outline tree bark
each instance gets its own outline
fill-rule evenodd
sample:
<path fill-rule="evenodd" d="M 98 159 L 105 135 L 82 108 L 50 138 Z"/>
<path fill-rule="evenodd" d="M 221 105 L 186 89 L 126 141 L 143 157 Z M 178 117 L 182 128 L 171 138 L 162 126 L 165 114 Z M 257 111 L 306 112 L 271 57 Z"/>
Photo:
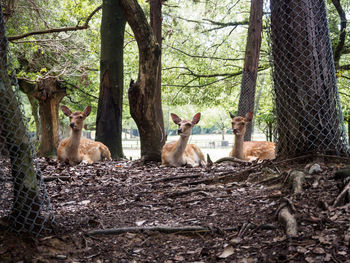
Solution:
<path fill-rule="evenodd" d="M 37 226 L 41 225 L 43 219 L 40 215 L 41 208 L 36 175 L 33 163 L 33 154 L 29 138 L 26 129 L 21 111 L 15 93 L 13 92 L 10 79 L 8 75 L 7 60 L 7 40 L 4 34 L 5 32 L 1 3 L 0 4 L 0 42 L 3 48 L 0 52 L 0 135 L 4 140 L 5 145 L 8 150 L 11 163 L 11 170 L 13 179 L 14 191 L 14 202 L 11 213 L 9 217 L 13 228 L 18 231 L 34 231 Z"/>
<path fill-rule="evenodd" d="M 342 155 L 349 154 L 336 81 L 333 57 L 329 34 L 324 0 L 311 1 L 299 0 L 289 1 L 271 0 L 271 23 L 273 62 L 274 68 L 273 75 L 276 100 L 277 130 L 278 138 L 277 155 L 283 158 L 304 155 L 308 153 L 318 153 Z"/>
<path fill-rule="evenodd" d="M 161 0 L 150 0 L 150 23 L 160 49 L 162 49 L 162 5 Z M 161 69 L 162 71 L 161 62 L 161 54 L 159 57 L 157 73 L 156 78 L 156 83 L 155 96 L 156 101 L 161 101 Z M 161 108 L 157 111 L 158 113 L 159 123 L 162 124 L 164 123 L 163 116 L 162 108 Z M 164 124 L 162 128 L 164 131 Z"/>
<path fill-rule="evenodd" d="M 40 136 L 40 145 L 38 151 L 38 156 L 51 156 L 56 154 L 59 141 L 59 117 L 58 119 L 59 104 L 66 95 L 66 90 L 56 78 L 50 77 L 31 83 L 24 80 L 19 80 L 19 85 L 21 89 L 28 97 L 32 106 L 33 115 L 35 119 L 38 139 Z M 39 119 L 37 115 L 37 103 L 39 106 Z"/>
<path fill-rule="evenodd" d="M 238 116 L 245 116 L 246 113 L 250 112 L 254 112 L 254 107 L 256 84 L 258 67 L 260 51 L 261 41 L 262 22 L 263 8 L 263 0 L 252 0 L 251 5 L 249 25 L 248 32 L 245 55 L 244 67 L 242 77 L 241 90 L 238 111 Z M 252 126 L 251 122 L 247 126 L 244 141 L 251 141 Z"/>
<path fill-rule="evenodd" d="M 27 81 L 23 79 L 18 79 L 18 84 L 21 91 L 26 94 L 31 105 L 32 110 L 32 114 L 34 118 L 36 129 L 36 140 L 39 141 L 41 137 L 41 126 L 39 114 L 39 105 L 38 101 L 35 97 L 34 95 L 36 88 L 36 84 L 33 80 L 33 82 Z"/>
<path fill-rule="evenodd" d="M 58 119 L 59 104 L 66 94 L 66 89 L 54 78 L 46 78 L 39 81 L 37 91 L 35 92 L 35 96 L 39 102 L 39 112 L 41 124 L 41 140 L 38 152 L 38 156 L 49 156 L 56 155 L 59 141 L 59 117 Z"/>
<path fill-rule="evenodd" d="M 122 146 L 122 105 L 124 84 L 123 71 L 123 54 L 124 34 L 126 21 L 121 11 L 119 1 L 109 0 L 104 0 L 102 7 L 101 40 L 100 81 L 100 90 L 97 115 L 96 124 L 96 140 L 105 144 L 109 149 L 113 159 L 119 159 L 124 157 Z"/>
<path fill-rule="evenodd" d="M 161 160 L 161 151 L 165 141 L 164 127 L 161 100 L 161 91 L 157 89 L 157 78 L 159 64 L 159 60 L 161 53 L 161 49 L 155 38 L 151 28 L 141 8 L 138 4 L 136 0 L 120 0 L 121 7 L 125 17 L 133 31 L 139 48 L 139 70 L 137 82 L 131 81 L 128 93 L 129 97 L 130 111 L 132 117 L 137 124 L 140 136 L 141 146 L 141 159 L 145 162 Z"/>
<path fill-rule="evenodd" d="M 336 47 L 335 46 L 334 57 L 334 61 L 336 69 L 339 69 L 339 62 L 343 51 L 345 47 L 346 34 L 346 30 L 347 22 L 346 14 L 343 9 L 341 5 L 340 0 L 332 0 L 332 2 L 336 9 L 339 15 L 340 21 L 340 27 L 339 40 Z"/>

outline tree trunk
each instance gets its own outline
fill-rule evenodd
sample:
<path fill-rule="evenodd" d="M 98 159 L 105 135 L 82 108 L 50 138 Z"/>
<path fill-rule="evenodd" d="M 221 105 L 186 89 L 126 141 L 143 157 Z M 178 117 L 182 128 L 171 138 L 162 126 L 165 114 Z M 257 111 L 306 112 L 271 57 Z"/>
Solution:
<path fill-rule="evenodd" d="M 39 101 L 39 112 L 41 123 L 41 139 L 40 146 L 38 152 L 38 156 L 51 156 L 56 154 L 59 141 L 59 120 L 58 116 L 59 104 L 66 94 L 66 91 L 55 78 L 46 78 L 40 80 L 38 84 L 38 88 L 35 94 L 36 97 Z"/>
<path fill-rule="evenodd" d="M 263 9 L 263 0 L 252 0 L 251 3 L 250 17 L 249 24 L 247 40 L 243 73 L 242 78 L 240 98 L 239 102 L 238 111 L 238 116 L 245 116 L 246 113 L 250 112 L 254 112 L 255 91 L 260 50 L 261 42 L 262 21 Z M 246 129 L 245 138 L 244 136 L 245 141 L 251 141 L 252 125 L 253 124 L 249 123 Z"/>
<path fill-rule="evenodd" d="M 157 42 L 161 50 L 162 48 L 162 0 L 150 0 L 150 23 Z M 161 55 L 160 53 L 158 64 L 157 74 L 156 77 L 155 100 L 161 102 L 161 69 L 162 71 L 161 62 Z M 158 122 L 161 126 L 161 128 L 164 132 L 164 127 L 163 112 L 161 106 L 160 108 L 156 110 L 157 118 Z"/>
<path fill-rule="evenodd" d="M 36 140 L 39 141 L 41 137 L 41 126 L 39 114 L 39 104 L 37 100 L 34 95 L 36 88 L 36 84 L 33 80 L 33 83 L 23 79 L 18 79 L 18 84 L 20 88 L 21 91 L 26 94 L 31 105 L 32 110 L 32 114 L 34 118 L 36 129 Z"/>
<path fill-rule="evenodd" d="M 330 41 L 324 0 L 311 1 L 299 0 L 289 1 L 271 0 L 271 14 L 272 44 L 274 72 L 273 76 L 276 99 L 277 128 L 278 136 L 277 154 L 282 158 L 314 153 L 342 154 L 349 153 L 347 143 L 336 82 L 334 63 Z"/>
<path fill-rule="evenodd" d="M 96 124 L 96 140 L 103 142 L 109 149 L 113 159 L 119 159 L 124 157 L 122 146 L 122 105 L 124 84 L 123 73 L 123 51 L 125 26 L 126 22 L 121 10 L 119 1 L 109 0 L 103 0 L 102 12 L 101 37 L 100 82 L 100 90 L 97 115 Z"/>
<path fill-rule="evenodd" d="M 36 175 L 33 164 L 33 154 L 29 138 L 24 123 L 22 114 L 18 103 L 17 98 L 12 89 L 10 80 L 8 75 L 7 62 L 7 41 L 4 34 L 5 32 L 0 2 L 0 43 L 3 43 L 0 53 L 0 137 L 2 137 L 8 150 L 11 162 L 11 169 L 14 187 L 14 203 L 12 207 L 12 211 L 9 218 L 13 228 L 19 231 L 31 231 L 35 230 L 36 226 L 40 226 L 43 220 L 40 214 L 41 208 Z"/>
<path fill-rule="evenodd" d="M 125 17 L 133 31 L 139 48 L 139 72 L 137 82 L 131 81 L 128 94 L 129 96 L 130 112 L 138 127 L 141 144 L 141 158 L 144 162 L 161 160 L 161 150 L 166 138 L 164 132 L 164 126 L 162 114 L 161 95 L 161 91 L 157 89 L 157 78 L 159 64 L 159 60 L 161 53 L 161 48 L 156 42 L 153 32 L 141 8 L 138 4 L 136 0 L 121 0 L 120 2 Z"/>

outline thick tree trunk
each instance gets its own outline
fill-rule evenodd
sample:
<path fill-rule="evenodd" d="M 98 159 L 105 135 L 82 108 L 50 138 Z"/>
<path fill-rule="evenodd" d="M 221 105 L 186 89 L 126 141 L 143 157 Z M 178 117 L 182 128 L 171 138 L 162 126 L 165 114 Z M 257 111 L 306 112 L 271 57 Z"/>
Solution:
<path fill-rule="evenodd" d="M 40 146 L 38 152 L 38 156 L 51 156 L 56 154 L 59 141 L 59 120 L 58 116 L 59 104 L 66 94 L 66 91 L 55 78 L 47 78 L 41 80 L 38 84 L 38 88 L 35 94 L 36 97 L 39 101 L 39 112 L 41 124 L 41 139 Z"/>
<path fill-rule="evenodd" d="M 262 23 L 263 7 L 263 0 L 252 0 L 251 5 L 249 25 L 248 32 L 245 55 L 244 68 L 242 78 L 240 98 L 239 102 L 238 111 L 238 116 L 245 116 L 246 113 L 250 112 L 254 112 L 254 107 L 256 84 L 258 65 L 260 52 L 261 40 Z M 247 126 L 245 136 L 245 141 L 251 141 L 252 125 L 250 122 Z"/>
<path fill-rule="evenodd" d="M 271 20 L 274 75 L 274 86 L 276 97 L 276 105 L 278 140 L 277 153 L 279 157 L 292 157 L 309 153 L 345 154 L 348 150 L 345 134 L 345 128 L 343 124 L 340 103 L 338 95 L 332 51 L 330 41 L 324 0 L 311 1 L 299 0 L 289 1 L 271 0 Z"/>
<path fill-rule="evenodd" d="M 102 8 L 101 39 L 101 51 L 100 70 L 101 74 L 100 87 L 100 91 L 96 124 L 96 140 L 105 144 L 109 149 L 113 159 L 119 159 L 124 157 L 122 146 L 122 104 L 124 84 L 123 73 L 123 50 L 125 26 L 126 22 L 120 7 L 119 1 L 111 0 L 104 0 Z"/>
<path fill-rule="evenodd" d="M 40 217 L 40 204 L 36 174 L 33 165 L 33 154 L 32 150 L 20 108 L 18 103 L 17 98 L 12 89 L 10 80 L 8 75 L 7 62 L 7 41 L 4 34 L 5 31 L 0 2 L 0 42 L 3 48 L 0 52 L 0 134 L 7 148 L 11 162 L 11 169 L 14 187 L 14 202 L 10 216 L 10 222 L 13 228 L 19 231 L 26 230 L 24 231 L 32 230 L 42 222 L 42 217 Z"/>
<path fill-rule="evenodd" d="M 161 48 L 156 42 L 153 32 L 141 8 L 138 4 L 136 0 L 121 0 L 120 2 L 124 15 L 135 35 L 139 50 L 139 72 L 137 82 L 131 81 L 129 89 L 129 96 L 130 112 L 138 127 L 141 143 L 141 159 L 146 162 L 151 161 L 161 161 L 161 150 L 165 141 L 164 126 L 162 114 L 162 110 L 160 90 L 157 90 L 157 78 L 159 64 L 159 60 L 161 53 Z"/>

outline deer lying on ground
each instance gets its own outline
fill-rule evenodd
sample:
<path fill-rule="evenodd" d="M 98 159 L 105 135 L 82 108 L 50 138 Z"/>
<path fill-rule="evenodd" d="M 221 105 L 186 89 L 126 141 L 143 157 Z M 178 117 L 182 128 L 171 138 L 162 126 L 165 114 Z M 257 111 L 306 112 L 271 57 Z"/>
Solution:
<path fill-rule="evenodd" d="M 234 143 L 232 151 L 230 153 L 230 157 L 234 157 L 239 159 L 253 161 L 251 160 L 275 159 L 275 145 L 273 142 L 263 141 L 244 141 L 244 135 L 246 131 L 246 124 L 252 121 L 253 116 L 252 112 L 247 113 L 245 117 L 237 116 L 236 118 L 230 111 L 230 116 L 232 119 L 232 129 L 234 136 Z"/>
<path fill-rule="evenodd" d="M 206 165 L 205 159 L 203 154 L 199 147 L 193 144 L 187 144 L 191 133 L 193 126 L 198 123 L 200 119 L 200 113 L 195 114 L 192 121 L 185 120 L 181 120 L 176 114 L 171 113 L 172 121 L 179 126 L 178 133 L 180 135 L 180 139 L 176 142 L 172 142 L 168 143 L 163 146 L 161 158 L 162 160 L 162 165 L 169 166 L 178 167 L 187 165 L 191 167 L 204 166 Z"/>
<path fill-rule="evenodd" d="M 84 121 L 91 111 L 91 107 L 87 106 L 83 112 L 72 112 L 69 108 L 65 106 L 61 106 L 61 109 L 65 115 L 69 117 L 70 120 L 71 134 L 69 138 L 66 138 L 61 141 L 58 147 L 58 159 L 60 162 L 69 163 L 70 165 L 74 165 L 83 162 L 89 163 L 89 164 L 100 161 L 104 159 L 111 160 L 111 155 L 109 149 L 103 143 L 94 141 L 81 136 Z"/>

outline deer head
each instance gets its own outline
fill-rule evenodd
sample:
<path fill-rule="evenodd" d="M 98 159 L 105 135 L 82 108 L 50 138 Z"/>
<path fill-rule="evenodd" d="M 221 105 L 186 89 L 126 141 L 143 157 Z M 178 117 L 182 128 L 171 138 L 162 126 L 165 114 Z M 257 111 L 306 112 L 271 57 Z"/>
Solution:
<path fill-rule="evenodd" d="M 232 120 L 232 130 L 235 136 L 236 135 L 244 135 L 246 131 L 246 124 L 252 121 L 253 116 L 253 112 L 249 112 L 244 116 L 246 117 L 237 116 L 236 118 L 230 111 L 229 113 Z"/>
<path fill-rule="evenodd" d="M 87 106 L 83 112 L 78 112 L 80 111 L 74 112 L 72 114 L 72 112 L 69 108 L 65 106 L 61 106 L 61 109 L 64 114 L 69 117 L 70 123 L 69 125 L 73 131 L 78 131 L 82 130 L 84 121 L 86 118 L 91 112 L 91 106 Z"/>
<path fill-rule="evenodd" d="M 179 135 L 183 137 L 187 137 L 191 135 L 192 128 L 199 122 L 201 115 L 201 113 L 199 113 L 195 114 L 192 120 L 192 121 L 185 120 L 181 120 L 176 114 L 172 113 L 171 114 L 171 115 L 173 122 L 179 126 L 178 132 L 178 136 Z"/>

